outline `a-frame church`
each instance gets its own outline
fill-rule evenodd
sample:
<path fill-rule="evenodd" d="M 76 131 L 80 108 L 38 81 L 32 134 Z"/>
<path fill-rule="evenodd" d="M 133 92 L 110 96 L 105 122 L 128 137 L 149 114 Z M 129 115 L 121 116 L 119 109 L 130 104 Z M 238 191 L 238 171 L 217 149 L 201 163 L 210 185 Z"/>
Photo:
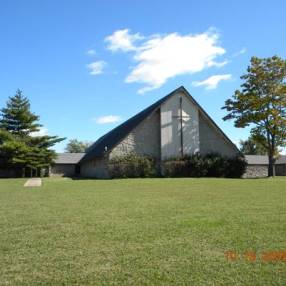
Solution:
<path fill-rule="evenodd" d="M 154 157 L 158 162 L 173 157 L 177 157 L 198 152 L 204 154 L 215 152 L 228 157 L 234 157 L 239 151 L 237 148 L 218 126 L 194 99 L 184 87 L 180 87 L 109 132 L 97 140 L 88 150 L 79 163 L 81 176 L 85 177 L 108 178 L 108 161 L 117 156 L 125 155 L 132 152 L 141 155 L 146 155 Z"/>

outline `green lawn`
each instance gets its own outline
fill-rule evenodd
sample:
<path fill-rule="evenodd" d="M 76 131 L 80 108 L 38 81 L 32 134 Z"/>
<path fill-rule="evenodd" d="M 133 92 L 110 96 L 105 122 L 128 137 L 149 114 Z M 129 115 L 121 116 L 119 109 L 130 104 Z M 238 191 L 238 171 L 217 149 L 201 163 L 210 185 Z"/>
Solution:
<path fill-rule="evenodd" d="M 45 179 L 42 188 L 22 188 L 24 180 L 0 180 L 0 285 L 243 285 L 286 285 L 286 261 L 263 261 L 262 256 L 265 251 L 286 251 L 286 178 L 241 180 L 229 179 L 166 179 L 98 180 Z M 234 251 L 240 256 L 233 262 L 226 260 L 225 254 L 229 250 Z M 250 262 L 243 256 L 246 251 L 254 251 L 257 255 L 256 261 Z"/>

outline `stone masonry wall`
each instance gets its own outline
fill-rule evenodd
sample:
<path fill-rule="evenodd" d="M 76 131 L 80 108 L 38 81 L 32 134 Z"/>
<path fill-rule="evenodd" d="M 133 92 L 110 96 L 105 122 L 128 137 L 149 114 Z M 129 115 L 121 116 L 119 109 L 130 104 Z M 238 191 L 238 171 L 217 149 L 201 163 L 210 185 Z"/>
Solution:
<path fill-rule="evenodd" d="M 109 178 L 108 169 L 108 161 L 106 157 L 102 157 L 104 158 L 95 158 L 92 160 L 85 162 L 81 164 L 81 168 L 80 173 L 82 177 L 93 178 Z"/>
<path fill-rule="evenodd" d="M 118 144 L 113 149 L 110 153 L 109 158 L 111 159 L 118 156 L 123 156 L 129 153 L 133 152 L 140 155 L 146 155 L 151 156 L 158 159 L 160 158 L 160 117 L 159 110 L 151 115 L 142 122 L 132 131 Z"/>
<path fill-rule="evenodd" d="M 243 178 L 256 178 L 267 177 L 268 173 L 268 166 L 266 165 L 248 165 L 246 171 L 243 176 Z"/>

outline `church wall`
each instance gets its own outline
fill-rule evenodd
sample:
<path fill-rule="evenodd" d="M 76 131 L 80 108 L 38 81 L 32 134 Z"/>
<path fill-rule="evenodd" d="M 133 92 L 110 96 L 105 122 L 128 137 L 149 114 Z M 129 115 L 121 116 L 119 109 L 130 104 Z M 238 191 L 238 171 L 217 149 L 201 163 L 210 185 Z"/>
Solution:
<path fill-rule="evenodd" d="M 103 158 L 96 158 L 92 160 L 85 162 L 81 164 L 81 177 L 104 178 L 109 178 L 108 169 L 108 160 L 118 156 L 123 156 L 133 152 L 140 155 L 148 155 L 158 159 L 160 158 L 160 119 L 159 110 L 151 115 L 142 122 L 132 131 L 119 143 L 112 149 L 110 153 Z"/>
<path fill-rule="evenodd" d="M 50 169 L 50 176 L 60 176 L 71 177 L 75 176 L 75 164 L 54 164 Z"/>
<path fill-rule="evenodd" d="M 108 158 L 104 157 L 102 158 L 95 158 L 92 160 L 85 162 L 81 163 L 80 171 L 80 175 L 83 177 L 96 178 L 109 178 L 107 166 L 108 162 Z"/>
<path fill-rule="evenodd" d="M 236 148 L 225 139 L 222 134 L 220 134 L 202 114 L 199 114 L 199 124 L 200 132 L 199 136 L 200 146 L 200 153 L 202 154 L 213 153 L 218 153 L 224 156 L 232 157 L 236 155 L 237 151 Z"/>
<path fill-rule="evenodd" d="M 172 97 L 161 106 L 161 156 L 162 160 L 172 157 L 180 156 L 181 152 L 181 130 L 180 119 L 175 117 L 180 115 L 180 97 L 182 97 L 183 103 L 182 101 L 183 116 L 188 118 L 183 118 L 183 148 L 184 154 L 193 154 L 199 151 L 199 129 L 198 110 L 196 106 L 182 93 L 178 93 Z"/>
<path fill-rule="evenodd" d="M 151 156 L 155 158 L 160 158 L 160 119 L 159 110 L 151 115 L 142 122 L 132 131 L 118 144 L 114 147 L 110 153 L 110 159 L 114 158 L 114 157 L 127 155 L 129 153 L 133 152 L 140 155 L 146 155 Z"/>

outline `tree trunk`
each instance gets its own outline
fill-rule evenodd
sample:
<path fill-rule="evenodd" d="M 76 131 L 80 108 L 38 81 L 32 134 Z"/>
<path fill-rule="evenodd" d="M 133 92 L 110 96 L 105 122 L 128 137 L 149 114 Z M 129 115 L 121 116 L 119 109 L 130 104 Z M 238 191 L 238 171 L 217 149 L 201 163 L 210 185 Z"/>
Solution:
<path fill-rule="evenodd" d="M 275 145 L 275 141 L 273 136 L 272 135 L 271 137 L 269 132 L 267 132 L 267 136 L 268 150 L 268 177 L 273 177 L 274 175 L 274 155 Z"/>
<path fill-rule="evenodd" d="M 268 168 L 268 177 L 274 177 L 275 175 L 275 165 L 274 150 L 276 149 L 272 147 L 268 155 L 268 162 L 269 160 Z"/>
<path fill-rule="evenodd" d="M 274 166 L 273 154 L 271 152 L 268 156 L 269 161 L 268 168 L 268 177 L 273 177 L 274 175 L 274 170 L 273 172 Z"/>

